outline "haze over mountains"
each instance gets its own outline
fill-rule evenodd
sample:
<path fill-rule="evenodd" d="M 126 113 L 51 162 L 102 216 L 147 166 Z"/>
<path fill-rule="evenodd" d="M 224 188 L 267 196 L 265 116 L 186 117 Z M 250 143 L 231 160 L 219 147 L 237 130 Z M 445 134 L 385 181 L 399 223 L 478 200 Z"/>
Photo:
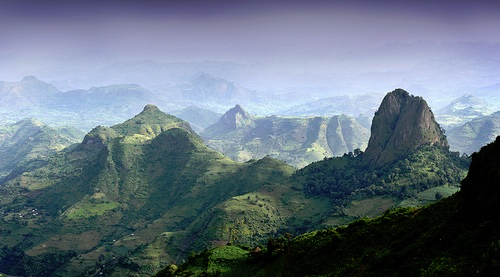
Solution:
<path fill-rule="evenodd" d="M 101 1 L 9 0 L 0 3 L 0 276 L 145 276 L 256 276 L 499 276 L 499 152 L 500 72 L 500 1 L 296 0 L 203 0 L 165 1 L 105 0 Z"/>
<path fill-rule="evenodd" d="M 324 98 L 345 95 L 352 96 L 379 93 L 399 87 L 404 88 L 424 97 L 436 111 L 462 95 L 469 94 L 491 98 L 498 90 L 498 63 L 499 45 L 495 43 L 479 42 L 470 43 L 460 42 L 437 43 L 430 41 L 418 41 L 409 43 L 394 43 L 372 47 L 365 47 L 348 50 L 327 52 L 319 51 L 312 57 L 300 55 L 293 55 L 296 59 L 253 61 L 243 61 L 227 59 L 207 59 L 199 61 L 169 62 L 161 59 L 124 61 L 100 65 L 82 74 L 74 70 L 69 70 L 64 74 L 50 74 L 47 67 L 42 71 L 32 70 L 28 72 L 54 85 L 62 91 L 120 84 L 137 84 L 155 93 L 168 94 L 195 87 L 193 80 L 205 74 L 233 83 L 239 88 L 251 91 L 259 98 L 262 92 L 269 98 L 287 94 L 296 96 L 287 98 L 298 105 Z M 252 112 L 261 114 L 264 110 L 252 110 L 249 103 L 242 102 L 236 103 L 232 102 L 217 112 L 223 112 L 236 104 L 244 105 Z M 22 79 L 26 74 L 10 77 L 3 77 L 3 81 L 13 81 Z M 264 113 L 271 114 L 286 107 L 279 106 Z M 12 74 L 2 74 L 2 76 L 12 76 Z"/>
<path fill-rule="evenodd" d="M 238 163 L 207 147 L 193 131 L 187 122 L 162 112 L 155 105 L 146 105 L 141 113 L 122 123 L 110 127 L 96 126 L 81 142 L 53 156 L 46 162 L 11 179 L 0 187 L 2 215 L 0 224 L 3 248 L 1 254 L 0 271 L 13 275 L 55 275 L 70 276 L 101 273 L 112 276 L 136 274 L 149 277 L 168 263 L 181 261 L 191 251 L 228 243 L 249 244 L 262 244 L 272 235 L 341 225 L 363 216 L 377 216 L 390 206 L 419 205 L 435 201 L 437 192 L 445 197 L 457 190 L 456 186 L 467 170 L 468 160 L 448 151 L 445 141 L 436 140 L 435 122 L 426 102 L 397 89 L 386 96 L 374 120 L 370 142 L 382 141 L 386 134 L 378 131 L 387 128 L 380 117 L 400 126 L 410 117 L 424 124 L 408 125 L 402 134 L 395 127 L 390 137 L 399 136 L 399 144 L 409 146 L 404 154 L 391 156 L 372 170 L 359 149 L 344 156 L 316 162 L 298 171 L 281 161 L 268 157 L 243 163 Z M 234 129 L 258 123 L 237 107 L 218 122 Z M 383 151 L 393 153 L 400 150 L 389 143 Z M 378 149 L 369 144 L 368 149 Z"/>
<path fill-rule="evenodd" d="M 0 116 L 4 121 L 14 123 L 26 117 L 32 117 L 54 126 L 70 125 L 86 132 L 96 125 L 106 125 L 115 124 L 128 118 L 138 112 L 138 107 L 152 102 L 165 110 L 170 110 L 191 122 L 199 134 L 207 127 L 217 122 L 219 115 L 238 104 L 243 105 L 255 114 L 260 115 L 272 114 L 280 116 L 330 116 L 344 114 L 356 119 L 365 129 L 370 127 L 371 118 L 377 107 L 382 95 L 376 94 L 367 94 L 336 96 L 318 99 L 314 95 L 306 93 L 267 93 L 245 88 L 233 82 L 205 73 L 199 72 L 189 78 L 185 76 L 185 83 L 180 82 L 175 85 L 160 88 L 156 88 L 154 92 L 135 84 L 94 87 L 87 90 L 81 89 L 66 91 L 60 91 L 53 86 L 32 76 L 27 76 L 19 82 L 1 82 L 0 96 L 3 110 Z M 487 116 L 500 109 L 500 98 L 496 92 L 496 85 L 479 90 L 478 96 L 467 94 L 453 100 L 447 105 L 437 110 L 436 115 L 437 120 L 447 131 L 469 121 L 482 116 Z M 453 131 L 449 134 L 452 149 L 469 154 L 494 138 L 497 128 L 492 125 L 490 134 L 477 139 L 483 141 L 469 149 L 466 145 L 471 145 L 460 137 L 464 132 Z M 332 153 L 327 150 L 323 156 L 338 155 L 337 150 Z M 272 152 L 260 150 L 259 157 Z M 230 150 L 227 154 L 237 159 L 235 155 L 229 154 Z M 470 132 L 466 135 L 473 138 Z M 224 63 L 219 67 L 224 68 Z"/>

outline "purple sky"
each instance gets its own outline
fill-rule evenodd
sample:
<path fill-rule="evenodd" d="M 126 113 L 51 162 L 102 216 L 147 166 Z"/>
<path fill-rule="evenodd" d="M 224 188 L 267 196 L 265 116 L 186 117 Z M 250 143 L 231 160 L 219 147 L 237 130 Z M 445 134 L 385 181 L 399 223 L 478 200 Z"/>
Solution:
<path fill-rule="evenodd" d="M 394 1 L 390 0 L 374 1 L 274 1 L 270 0 L 242 1 L 179 0 L 175 1 L 114 1 L 0 0 L 0 60 L 4 61 L 0 68 L 0 80 L 9 79 L 31 67 L 35 71 L 46 66 L 73 63 L 102 66 L 115 61 L 149 59 L 165 61 L 202 60 L 232 60 L 248 62 L 272 60 L 295 54 L 314 57 L 327 53 L 396 42 L 433 41 L 439 43 L 449 41 L 481 41 L 500 42 L 500 1 Z"/>

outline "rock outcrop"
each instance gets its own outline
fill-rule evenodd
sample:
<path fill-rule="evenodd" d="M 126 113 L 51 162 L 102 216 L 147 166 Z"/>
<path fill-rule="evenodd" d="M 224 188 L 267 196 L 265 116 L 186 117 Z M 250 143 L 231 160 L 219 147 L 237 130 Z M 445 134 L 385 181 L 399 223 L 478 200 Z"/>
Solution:
<path fill-rule="evenodd" d="M 363 159 L 372 167 L 378 167 L 383 166 L 391 162 L 408 154 L 413 150 L 423 145 L 438 145 L 448 149 L 448 143 L 446 138 L 438 123 L 435 120 L 432 112 L 424 99 L 420 97 L 416 97 L 401 89 L 396 89 L 386 95 L 381 104 L 373 119 L 371 129 L 371 136 Z"/>
<path fill-rule="evenodd" d="M 228 132 L 240 129 L 244 127 L 255 127 L 255 124 L 251 115 L 243 109 L 240 105 L 236 105 L 235 107 L 229 110 L 220 118 L 218 122 L 208 127 L 205 131 L 206 134 L 210 134 L 210 136 L 217 136 L 220 134 L 224 134 Z"/>

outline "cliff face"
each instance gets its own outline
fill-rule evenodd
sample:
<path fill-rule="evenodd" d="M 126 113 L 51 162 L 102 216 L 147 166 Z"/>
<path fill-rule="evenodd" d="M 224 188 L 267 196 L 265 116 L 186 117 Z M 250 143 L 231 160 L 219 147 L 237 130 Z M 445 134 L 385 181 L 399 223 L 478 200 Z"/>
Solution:
<path fill-rule="evenodd" d="M 237 161 L 247 161 L 251 159 L 259 159 L 268 155 L 286 162 L 296 167 L 301 168 L 313 162 L 324 159 L 326 157 L 341 156 L 358 148 L 365 150 L 369 137 L 369 130 L 358 124 L 355 120 L 348 116 L 342 115 L 330 117 L 283 117 L 279 116 L 253 117 L 246 113 L 244 109 L 238 105 L 223 115 L 217 123 L 207 127 L 201 135 L 209 147 L 216 150 Z"/>
<path fill-rule="evenodd" d="M 381 104 L 372 121 L 371 136 L 363 159 L 371 166 L 377 167 L 385 165 L 400 157 L 405 156 L 413 150 L 423 145 L 437 145 L 448 148 L 448 142 L 429 107 L 424 99 L 420 97 L 416 97 L 401 89 L 397 89 L 387 94 Z"/>
<path fill-rule="evenodd" d="M 252 128 L 256 126 L 251 115 L 244 110 L 240 105 L 236 105 L 236 106 L 228 111 L 220 118 L 218 122 L 210 126 L 205 129 L 205 134 L 210 134 L 209 137 L 216 137 L 222 134 L 232 131 L 238 130 L 244 127 Z"/>
<path fill-rule="evenodd" d="M 235 107 L 231 109 L 227 112 L 220 118 L 219 123 L 224 125 L 231 130 L 235 130 L 241 128 L 242 126 L 249 125 L 253 125 L 252 119 L 250 115 L 239 105 L 236 105 Z"/>

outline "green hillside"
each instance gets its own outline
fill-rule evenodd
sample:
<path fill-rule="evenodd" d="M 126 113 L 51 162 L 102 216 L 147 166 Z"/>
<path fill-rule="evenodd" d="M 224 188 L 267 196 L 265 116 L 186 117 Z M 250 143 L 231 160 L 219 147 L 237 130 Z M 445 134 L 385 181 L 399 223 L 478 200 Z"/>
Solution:
<path fill-rule="evenodd" d="M 104 275 L 109 276 L 150 276 L 169 264 L 179 264 L 195 253 L 223 245 L 244 245 L 246 250 L 259 245 L 276 255 L 290 237 L 287 233 L 296 235 L 311 231 L 341 226 L 364 217 L 376 217 L 388 209 L 403 206 L 421 206 L 450 195 L 459 189 L 458 182 L 466 173 L 469 160 L 447 150 L 445 137 L 441 144 L 434 144 L 436 137 L 417 134 L 439 129 L 424 101 L 416 99 L 418 107 L 409 109 L 397 102 L 392 101 L 380 108 L 378 114 L 393 122 L 385 110 L 397 106 L 405 118 L 422 118 L 423 124 L 404 129 L 404 133 L 417 135 L 398 137 L 394 135 L 383 151 L 392 152 L 391 143 L 401 143 L 407 146 L 407 152 L 392 160 L 385 158 L 383 166 L 373 166 L 362 151 L 356 150 L 341 157 L 321 160 L 298 171 L 285 163 L 270 157 L 239 163 L 207 147 L 184 121 L 163 113 L 150 104 L 137 116 L 121 124 L 109 127 L 98 126 L 85 136 L 83 142 L 52 156 L 45 165 L 35 170 L 28 171 L 0 186 L 0 210 L 3 216 L 0 222 L 0 271 L 9 275 L 70 276 Z M 320 118 L 310 118 L 311 124 L 304 126 L 306 142 L 329 142 L 317 134 L 328 125 Z M 245 118 L 235 113 L 237 121 L 225 118 L 226 125 L 236 130 L 244 128 L 252 118 Z M 47 257 L 55 257 L 54 262 L 42 267 L 37 263 Z M 394 93 L 410 101 L 413 96 L 399 90 Z M 383 146 L 383 139 L 372 135 L 371 141 Z M 237 258 L 243 252 L 231 246 Z M 378 156 L 378 149 L 372 149 L 373 158 Z M 339 127 L 339 121 L 330 124 Z M 269 238 L 274 238 L 268 247 Z"/>
<path fill-rule="evenodd" d="M 500 228 L 498 201 L 499 190 L 497 182 L 500 169 L 500 136 L 495 142 L 483 148 L 478 154 L 474 154 L 469 175 L 462 183 L 463 190 L 434 204 L 419 208 L 402 208 L 389 210 L 379 217 L 372 220 L 362 219 L 345 226 L 334 229 L 319 230 L 295 237 L 285 236 L 269 240 L 261 252 L 234 246 L 224 246 L 204 251 L 192 256 L 185 264 L 168 266 L 155 276 L 495 276 L 500 273 L 498 249 L 499 248 Z"/>
<path fill-rule="evenodd" d="M 24 119 L 16 123 L 0 126 L 0 181 L 4 178 L 12 179 L 27 169 L 32 169 L 42 166 L 51 155 L 74 143 L 81 141 L 82 134 L 76 129 L 69 127 L 57 128 L 51 127 L 35 119 Z"/>
<path fill-rule="evenodd" d="M 159 270 L 165 263 L 179 260 L 186 256 L 189 250 L 206 245 L 196 237 L 206 226 L 203 219 L 210 216 L 209 211 L 218 204 L 234 196 L 254 191 L 263 186 L 281 182 L 291 175 L 294 168 L 269 158 L 244 164 L 237 163 L 205 146 L 200 139 L 190 129 L 188 124 L 172 116 L 166 115 L 153 106 L 146 106 L 143 112 L 129 121 L 110 127 L 97 127 L 87 135 L 82 143 L 51 158 L 45 166 L 22 175 L 2 185 L 0 192 L 8 197 L 2 197 L 0 209 L 3 215 L 0 225 L 0 234 L 2 247 L 0 271 L 9 275 L 68 276 L 106 273 L 116 276 L 135 274 L 147 276 Z M 30 261 L 53 255 L 64 257 L 47 266 L 41 267 Z"/>

